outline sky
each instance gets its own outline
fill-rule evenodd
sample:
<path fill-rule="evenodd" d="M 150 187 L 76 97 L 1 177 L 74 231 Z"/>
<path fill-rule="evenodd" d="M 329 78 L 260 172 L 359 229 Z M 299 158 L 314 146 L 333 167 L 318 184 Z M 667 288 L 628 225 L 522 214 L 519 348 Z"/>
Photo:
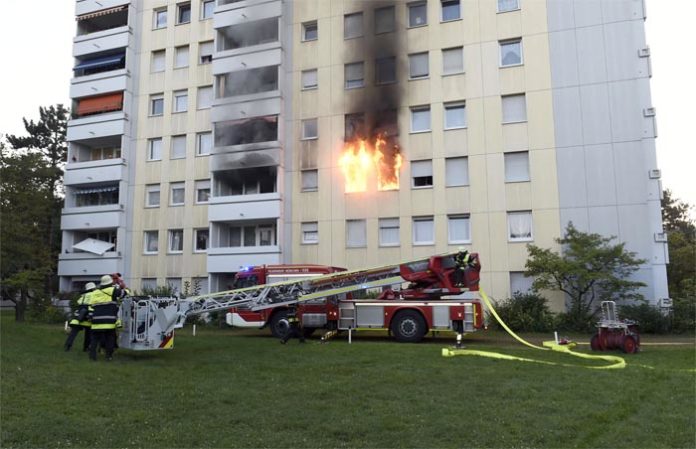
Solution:
<path fill-rule="evenodd" d="M 72 39 L 75 33 L 74 0 L 2 0 L 4 8 L 0 20 L 0 49 L 3 62 L 0 74 L 0 134 L 23 134 L 22 117 L 38 119 L 38 107 L 61 103 L 70 106 L 69 83 L 72 73 Z M 651 52 L 653 75 L 651 80 L 652 102 L 657 111 L 658 137 L 656 141 L 658 165 L 662 172 L 663 187 L 671 189 L 677 198 L 696 206 L 696 144 L 691 134 L 695 116 L 696 93 L 694 85 L 696 63 L 688 55 L 693 53 L 693 41 L 690 34 L 696 24 L 696 0 L 645 0 L 647 7 L 646 33 Z M 692 210 L 692 216 L 696 218 L 696 210 Z"/>

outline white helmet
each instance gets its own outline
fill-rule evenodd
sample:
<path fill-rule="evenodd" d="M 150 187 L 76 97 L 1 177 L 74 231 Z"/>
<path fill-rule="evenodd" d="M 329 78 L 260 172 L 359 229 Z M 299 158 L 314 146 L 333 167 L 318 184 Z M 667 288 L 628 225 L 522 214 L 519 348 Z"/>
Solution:
<path fill-rule="evenodd" d="M 109 286 L 113 284 L 113 280 L 111 276 L 109 275 L 103 275 L 101 278 L 100 282 L 100 286 L 102 287 Z"/>
<path fill-rule="evenodd" d="M 85 290 L 92 290 L 96 289 L 96 287 L 95 283 L 91 282 L 88 282 L 85 286 Z"/>

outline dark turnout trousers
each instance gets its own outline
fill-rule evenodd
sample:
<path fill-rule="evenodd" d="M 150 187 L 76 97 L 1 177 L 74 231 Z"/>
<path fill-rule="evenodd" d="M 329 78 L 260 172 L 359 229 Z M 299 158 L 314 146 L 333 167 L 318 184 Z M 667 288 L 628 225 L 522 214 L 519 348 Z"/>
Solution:
<path fill-rule="evenodd" d="M 112 358 L 116 343 L 116 333 L 115 329 L 103 329 L 101 330 L 92 330 L 89 352 L 89 358 L 96 361 L 97 348 L 100 346 L 104 348 L 107 360 Z"/>

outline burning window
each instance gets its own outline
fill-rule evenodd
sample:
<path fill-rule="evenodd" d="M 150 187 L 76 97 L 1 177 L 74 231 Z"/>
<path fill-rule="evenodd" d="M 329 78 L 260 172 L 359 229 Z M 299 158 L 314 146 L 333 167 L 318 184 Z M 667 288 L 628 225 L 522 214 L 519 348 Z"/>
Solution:
<path fill-rule="evenodd" d="M 372 173 L 376 174 L 378 191 L 399 190 L 399 179 L 402 160 L 399 147 L 395 140 L 382 134 L 378 134 L 374 137 L 368 138 L 357 137 L 346 142 L 339 160 L 339 165 L 345 177 L 345 193 L 368 191 L 368 180 Z"/>
<path fill-rule="evenodd" d="M 249 168 L 234 170 L 229 170 L 217 172 L 215 176 L 215 196 L 231 196 L 273 193 L 277 191 L 276 189 L 277 167 L 273 166 L 271 167 L 265 167 Z"/>

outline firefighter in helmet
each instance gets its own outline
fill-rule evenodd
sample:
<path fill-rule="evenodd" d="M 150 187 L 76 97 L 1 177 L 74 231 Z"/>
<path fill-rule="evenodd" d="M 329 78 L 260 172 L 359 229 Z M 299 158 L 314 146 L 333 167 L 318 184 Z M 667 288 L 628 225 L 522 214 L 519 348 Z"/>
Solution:
<path fill-rule="evenodd" d="M 291 338 L 298 338 L 300 343 L 305 343 L 304 334 L 300 318 L 298 317 L 297 312 L 295 308 L 289 309 L 285 322 L 287 322 L 287 331 L 280 340 L 281 344 L 285 344 Z"/>
<path fill-rule="evenodd" d="M 465 282 L 465 270 L 470 266 L 471 262 L 471 257 L 468 251 L 463 247 L 459 247 L 457 252 L 454 256 L 455 267 L 454 274 L 454 287 L 466 287 Z"/>
<path fill-rule="evenodd" d="M 107 360 L 111 360 L 116 346 L 116 329 L 119 325 L 118 315 L 119 311 L 119 301 L 123 296 L 125 292 L 118 287 L 114 285 L 112 276 L 108 275 L 104 275 L 101 279 L 99 288 L 94 290 L 89 297 L 89 311 L 91 315 L 92 329 L 92 336 L 90 344 L 89 356 L 91 360 L 96 360 L 96 355 L 97 347 L 101 346 L 105 349 L 105 353 Z"/>
<path fill-rule="evenodd" d="M 91 323 L 88 318 L 88 305 L 90 293 L 96 289 L 96 285 L 92 282 L 88 282 L 85 286 L 85 292 L 78 298 L 77 303 L 78 307 L 73 313 L 73 317 L 69 323 L 71 329 L 64 346 L 65 351 L 70 351 L 70 350 L 77 335 L 83 329 L 85 333 L 84 336 L 83 351 L 87 351 L 89 349 L 91 329 Z"/>

